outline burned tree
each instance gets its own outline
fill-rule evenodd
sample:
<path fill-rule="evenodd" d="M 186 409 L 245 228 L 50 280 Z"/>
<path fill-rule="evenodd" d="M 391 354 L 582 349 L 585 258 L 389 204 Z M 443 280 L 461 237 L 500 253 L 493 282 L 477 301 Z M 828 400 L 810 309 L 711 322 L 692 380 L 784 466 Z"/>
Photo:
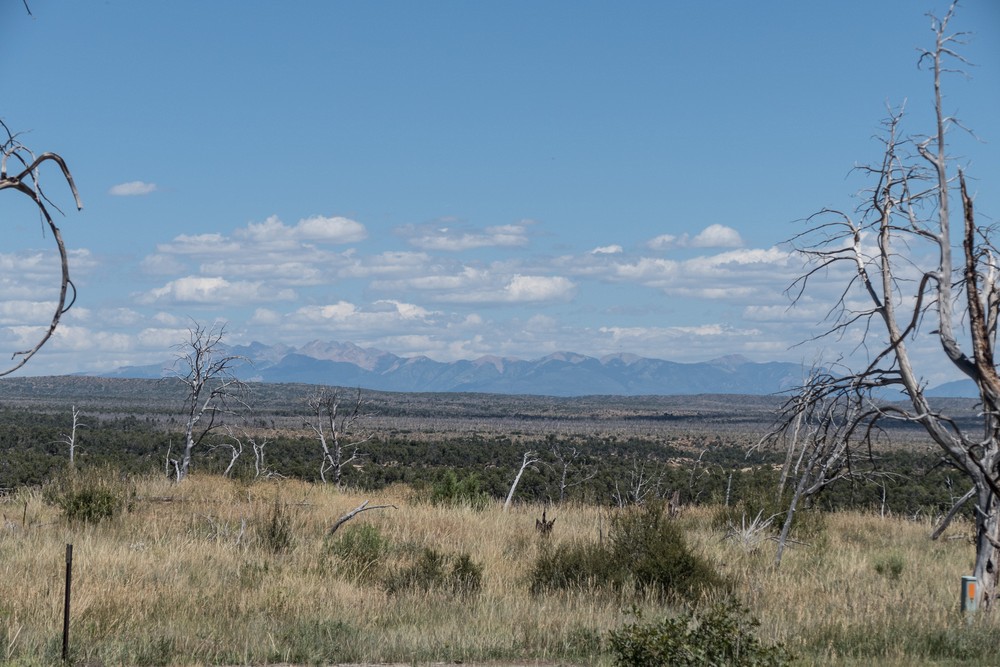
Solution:
<path fill-rule="evenodd" d="M 341 486 L 343 470 L 363 457 L 364 453 L 360 451 L 360 446 L 372 437 L 361 432 L 360 423 L 365 417 L 363 394 L 360 387 L 353 398 L 348 398 L 340 390 L 323 388 L 308 400 L 309 408 L 315 418 L 306 425 L 314 432 L 321 446 L 322 456 L 319 470 L 321 482 L 327 483 L 327 473 L 332 473 L 333 482 L 338 488 Z"/>
<path fill-rule="evenodd" d="M 919 63 L 932 73 L 934 122 L 930 134 L 903 134 L 903 110 L 892 110 L 885 124 L 881 162 L 861 169 L 873 183 L 863 194 L 863 203 L 853 214 L 827 209 L 809 218 L 812 228 L 793 239 L 793 246 L 808 260 L 804 273 L 792 286 L 793 299 L 798 301 L 815 280 L 838 275 L 845 281 L 830 312 L 825 336 L 842 337 L 858 334 L 869 357 L 846 372 L 815 375 L 806 394 L 811 405 L 851 403 L 839 437 L 850 438 L 893 420 L 921 425 L 954 466 L 963 472 L 972 488 L 964 498 L 973 500 L 976 532 L 974 575 L 978 579 L 979 608 L 991 608 L 996 598 L 1000 543 L 1000 382 L 994 360 L 997 318 L 1000 313 L 1000 267 L 989 229 L 977 225 L 964 171 L 948 153 L 947 135 L 959 122 L 945 112 L 941 85 L 946 74 L 966 63 L 958 51 L 965 35 L 949 31 L 955 5 L 942 18 L 932 17 L 934 48 L 922 52 Z M 932 343 L 950 364 L 977 385 L 981 403 L 979 422 L 975 428 L 965 428 L 928 398 L 918 355 L 913 352 L 924 341 Z M 881 401 L 888 390 L 898 390 L 905 399 L 901 404 Z M 798 416 L 800 405 L 785 413 L 790 424 Z M 960 213 L 952 214 L 951 196 L 960 204 Z M 958 332 L 968 332 L 968 338 L 960 341 Z"/>
<path fill-rule="evenodd" d="M 39 178 L 39 170 L 46 162 L 53 162 L 59 168 L 73 195 L 77 210 L 82 209 L 82 204 L 71 174 L 64 159 L 56 153 L 46 152 L 37 156 L 22 144 L 17 134 L 12 133 L 6 124 L 0 121 L 0 127 L 5 135 L 0 144 L 0 191 L 9 189 L 23 194 L 32 201 L 44 225 L 52 234 L 59 256 L 61 267 L 61 277 L 58 296 L 51 319 L 39 338 L 31 347 L 13 353 L 11 366 L 0 371 L 0 377 L 10 374 L 24 366 L 28 361 L 53 335 L 62 317 L 72 305 L 76 296 L 75 287 L 70 279 L 68 253 L 59 228 L 56 224 L 49 209 L 59 210 L 43 190 Z M 8 171 L 13 165 L 13 172 Z"/>

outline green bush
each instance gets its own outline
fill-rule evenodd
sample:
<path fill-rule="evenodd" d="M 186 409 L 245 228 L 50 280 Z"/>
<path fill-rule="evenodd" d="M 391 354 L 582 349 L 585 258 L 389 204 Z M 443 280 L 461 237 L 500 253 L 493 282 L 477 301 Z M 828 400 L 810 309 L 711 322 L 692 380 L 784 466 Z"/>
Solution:
<path fill-rule="evenodd" d="M 379 574 L 377 566 L 390 551 L 390 542 L 382 536 L 378 528 L 370 524 L 362 523 L 345 527 L 339 538 L 330 545 L 330 552 L 338 558 L 339 572 L 350 579 L 359 580 L 372 580 Z"/>
<path fill-rule="evenodd" d="M 544 543 L 529 573 L 531 589 L 536 594 L 545 590 L 596 586 L 619 590 L 632 583 L 638 591 L 692 598 L 704 591 L 721 585 L 722 581 L 709 564 L 690 550 L 679 526 L 667 517 L 662 504 L 651 504 L 626 509 L 612 518 L 608 544 L 561 544 L 553 548 Z"/>
<path fill-rule="evenodd" d="M 592 586 L 608 586 L 619 589 L 623 584 L 625 572 L 623 568 L 613 560 L 611 550 L 595 543 L 563 543 L 551 548 L 548 542 L 542 542 L 540 552 L 533 565 L 529 576 L 531 591 L 536 594 L 551 589 L 586 588 Z"/>
<path fill-rule="evenodd" d="M 900 578 L 904 569 L 905 561 L 903 557 L 897 553 L 891 553 L 877 558 L 874 562 L 874 568 L 877 573 L 894 581 Z"/>
<path fill-rule="evenodd" d="M 96 523 L 113 518 L 131 509 L 134 502 L 135 492 L 133 485 L 109 470 L 93 470 L 78 472 L 70 470 L 64 475 L 50 482 L 43 490 L 43 498 L 49 503 L 59 508 L 70 522 Z"/>
<path fill-rule="evenodd" d="M 620 667 L 647 667 L 668 666 L 675 667 L 717 665 L 731 665 L 773 667 L 788 664 L 791 657 L 781 644 L 765 645 L 755 635 L 760 622 L 749 615 L 749 610 L 735 602 L 718 603 L 702 613 L 691 611 L 676 617 L 649 623 L 642 623 L 641 614 L 636 613 L 636 621 L 609 633 L 609 645 L 616 665 Z"/>
<path fill-rule="evenodd" d="M 478 509 L 484 508 L 490 501 L 490 495 L 482 490 L 479 479 L 474 472 L 460 480 L 456 473 L 450 469 L 445 471 L 439 480 L 432 485 L 430 500 L 432 504 L 449 506 L 466 505 Z"/>
<path fill-rule="evenodd" d="M 722 581 L 710 565 L 691 551 L 678 524 L 669 520 L 662 504 L 651 504 L 638 508 L 631 508 L 613 518 L 609 533 L 613 562 L 626 565 L 640 590 L 653 590 L 662 594 L 678 594 L 685 597 L 692 597 L 703 591 L 720 585 Z"/>
<path fill-rule="evenodd" d="M 424 548 L 414 562 L 407 566 L 398 569 L 386 578 L 384 583 L 388 594 L 398 594 L 415 589 L 425 592 L 440 590 L 454 594 L 466 596 L 478 593 L 482 584 L 482 566 L 474 562 L 469 555 L 464 553 L 456 556 L 443 555 L 431 548 Z"/>

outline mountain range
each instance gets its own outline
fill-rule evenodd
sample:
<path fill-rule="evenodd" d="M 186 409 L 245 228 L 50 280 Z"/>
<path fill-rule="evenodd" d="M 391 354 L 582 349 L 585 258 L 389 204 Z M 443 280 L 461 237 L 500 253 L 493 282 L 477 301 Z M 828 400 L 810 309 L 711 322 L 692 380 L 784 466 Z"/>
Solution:
<path fill-rule="evenodd" d="M 801 384 L 804 376 L 802 365 L 783 362 L 755 363 L 735 354 L 700 363 L 681 363 L 626 354 L 610 355 L 598 358 L 570 352 L 559 352 L 533 360 L 488 356 L 472 360 L 440 362 L 424 356 L 401 357 L 379 349 L 361 347 L 351 343 L 313 341 L 299 348 L 255 342 L 245 346 L 230 346 L 225 353 L 243 357 L 249 362 L 238 368 L 237 375 L 245 380 L 273 383 L 301 383 L 363 388 L 371 390 L 407 392 L 467 392 L 561 396 L 612 395 L 771 394 L 789 390 Z M 155 378 L 173 374 L 173 362 L 126 367 L 98 375 L 102 377 Z"/>

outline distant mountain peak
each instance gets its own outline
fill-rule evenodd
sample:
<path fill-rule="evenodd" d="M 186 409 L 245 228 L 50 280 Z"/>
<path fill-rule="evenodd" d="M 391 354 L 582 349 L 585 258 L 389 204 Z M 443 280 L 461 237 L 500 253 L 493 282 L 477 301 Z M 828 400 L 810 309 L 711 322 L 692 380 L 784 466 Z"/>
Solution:
<path fill-rule="evenodd" d="M 548 355 L 539 360 L 543 362 L 548 361 L 561 361 L 574 364 L 578 364 L 589 360 L 593 358 L 577 353 L 560 351 Z"/>
<path fill-rule="evenodd" d="M 729 355 L 725 355 L 711 360 L 707 363 L 710 365 L 722 368 L 730 369 L 734 369 L 747 364 L 752 363 L 749 359 L 739 354 L 733 354 Z"/>
<path fill-rule="evenodd" d="M 416 392 L 464 392 L 561 396 L 605 395 L 762 394 L 778 393 L 799 385 L 803 374 L 801 365 L 781 362 L 754 363 L 739 355 L 729 355 L 701 363 L 681 363 L 623 353 L 598 358 L 568 351 L 557 352 L 529 361 L 516 358 L 485 355 L 474 360 L 439 362 L 425 356 L 402 357 L 379 349 L 362 347 L 355 344 L 315 340 L 298 348 L 285 345 L 267 345 L 257 342 L 231 348 L 233 352 L 248 357 L 255 365 L 236 371 L 247 380 L 275 383 L 301 383 L 385 391 Z M 163 377 L 163 364 L 149 366 L 118 369 L 102 375 L 118 377 Z"/>
<path fill-rule="evenodd" d="M 474 360 L 473 365 L 480 366 L 491 365 L 500 373 L 504 372 L 507 362 L 512 360 L 493 355 L 485 355 Z"/>

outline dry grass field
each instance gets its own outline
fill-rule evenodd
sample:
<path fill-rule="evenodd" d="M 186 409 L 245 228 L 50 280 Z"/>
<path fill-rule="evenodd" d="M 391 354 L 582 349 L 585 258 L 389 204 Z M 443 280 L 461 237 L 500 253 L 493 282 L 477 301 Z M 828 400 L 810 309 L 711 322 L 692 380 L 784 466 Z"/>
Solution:
<path fill-rule="evenodd" d="M 606 633 L 628 621 L 635 605 L 649 618 L 677 613 L 677 608 L 653 598 L 592 588 L 532 595 L 528 578 L 542 540 L 534 529 L 542 507 L 518 504 L 505 513 L 499 505 L 480 509 L 433 506 L 402 486 L 371 496 L 288 480 L 247 484 L 210 476 L 195 476 L 180 485 L 146 478 L 128 482 L 129 507 L 118 516 L 96 523 L 69 522 L 52 502 L 53 490 L 22 490 L 3 499 L 0 538 L 0 662 L 13 665 L 44 665 L 60 663 L 65 544 L 74 544 L 71 662 L 88 665 L 127 665 L 405 663 L 612 664 Z M 691 507 L 676 518 L 693 549 L 714 565 L 761 623 L 758 633 L 763 640 L 784 642 L 801 664 L 996 664 L 1000 624 L 992 619 L 969 621 L 959 615 L 959 580 L 971 563 L 970 526 L 956 523 L 940 541 L 929 541 L 930 523 L 852 513 L 832 514 L 812 523 L 802 542 L 787 552 L 780 570 L 772 569 L 773 543 L 728 539 L 710 507 Z M 606 534 L 610 513 L 595 507 L 569 506 L 548 510 L 556 518 L 551 543 L 597 541 Z M 447 571 L 481 567 L 481 589 L 468 591 L 449 585 L 422 587 L 415 568 L 430 548 Z M 331 537 L 327 533 L 336 519 L 365 501 L 393 507 L 360 513 Z"/>

